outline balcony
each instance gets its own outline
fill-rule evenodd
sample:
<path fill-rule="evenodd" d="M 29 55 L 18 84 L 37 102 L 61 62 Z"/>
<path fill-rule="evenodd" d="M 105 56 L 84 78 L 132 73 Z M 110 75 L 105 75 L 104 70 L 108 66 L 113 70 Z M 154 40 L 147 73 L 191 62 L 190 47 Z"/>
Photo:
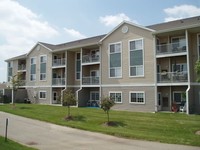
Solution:
<path fill-rule="evenodd" d="M 182 72 L 166 72 L 158 73 L 157 75 L 157 79 L 158 83 L 172 83 L 183 82 L 187 82 L 188 80 L 188 73 L 184 71 Z"/>
<path fill-rule="evenodd" d="M 52 85 L 58 85 L 56 86 L 61 85 L 65 85 L 65 78 L 53 78 L 52 81 Z"/>
<path fill-rule="evenodd" d="M 156 48 L 156 53 L 157 55 L 170 54 L 179 53 L 186 52 L 186 42 L 179 42 L 175 43 L 165 44 L 157 45 Z"/>
<path fill-rule="evenodd" d="M 53 63 L 52 66 L 54 67 L 65 66 L 66 62 L 66 59 L 64 58 L 60 58 L 62 59 L 53 59 Z"/>
<path fill-rule="evenodd" d="M 26 65 L 24 64 L 20 64 L 22 65 L 18 65 L 18 71 L 22 71 L 26 70 Z"/>
<path fill-rule="evenodd" d="M 82 77 L 82 85 L 99 85 L 99 77 L 93 76 L 89 76 L 91 77 Z"/>
<path fill-rule="evenodd" d="M 100 60 L 99 55 L 83 55 L 82 58 L 82 62 L 83 64 L 88 63 L 95 63 L 100 62 Z"/>

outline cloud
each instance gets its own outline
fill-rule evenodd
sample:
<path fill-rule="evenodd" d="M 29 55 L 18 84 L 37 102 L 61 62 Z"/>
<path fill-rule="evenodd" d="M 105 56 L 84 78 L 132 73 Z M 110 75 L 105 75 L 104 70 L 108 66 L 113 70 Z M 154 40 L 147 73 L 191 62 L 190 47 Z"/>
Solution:
<path fill-rule="evenodd" d="M 64 31 L 71 37 L 69 38 L 74 40 L 86 38 L 86 36 L 82 34 L 78 31 L 73 29 L 64 28 Z"/>
<path fill-rule="evenodd" d="M 122 13 L 115 15 L 107 15 L 103 17 L 101 16 L 99 19 L 99 21 L 105 25 L 106 26 L 114 27 L 115 26 L 119 24 L 123 21 L 125 20 L 127 21 L 131 21 L 135 23 L 139 23 L 138 22 L 130 19 L 126 14 Z"/>
<path fill-rule="evenodd" d="M 0 46 L 0 58 L 3 59 L 21 54 L 29 51 L 34 45 L 37 41 L 44 40 L 55 37 L 55 36 L 59 35 L 58 31 L 51 26 L 48 22 L 41 20 L 40 15 L 36 14 L 29 9 L 21 5 L 16 1 L 10 0 L 1 0 L 0 5 L 0 39 L 3 39 L 3 41 L 0 41 L 1 45 Z"/>
<path fill-rule="evenodd" d="M 175 6 L 171 8 L 168 8 L 164 9 L 165 14 L 166 12 L 167 17 L 165 18 L 165 22 L 171 21 L 184 18 L 196 16 L 200 15 L 200 7 L 197 7 L 192 5 L 188 5 L 184 4 L 185 5 Z"/>

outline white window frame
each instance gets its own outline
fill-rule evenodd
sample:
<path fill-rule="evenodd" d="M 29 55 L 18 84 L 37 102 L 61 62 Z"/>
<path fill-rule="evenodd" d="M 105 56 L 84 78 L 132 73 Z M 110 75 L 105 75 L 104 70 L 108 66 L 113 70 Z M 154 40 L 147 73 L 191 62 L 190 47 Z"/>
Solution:
<path fill-rule="evenodd" d="M 144 53 L 144 38 L 137 38 L 139 39 L 135 39 L 129 40 L 128 46 L 129 48 L 128 47 L 129 51 L 129 54 L 128 52 L 129 56 L 128 58 L 129 60 L 129 77 L 144 77 L 144 73 L 145 75 L 144 70 L 144 61 L 145 63 L 144 58 L 145 60 Z M 141 49 L 131 50 L 130 47 L 130 43 L 134 41 L 139 41 L 142 40 L 142 50 L 143 56 L 142 54 L 143 60 L 143 65 L 131 66 L 130 62 L 131 64 L 131 57 L 130 59 L 131 54 L 130 56 L 131 51 L 136 51 Z M 131 67 L 137 67 L 135 68 L 142 67 L 143 74 L 141 75 L 137 75 L 137 72 L 136 75 L 131 75 Z"/>
<path fill-rule="evenodd" d="M 75 79 L 76 81 L 80 81 L 81 80 L 81 52 L 76 52 L 75 59 Z M 80 59 L 78 59 L 80 62 L 80 72 L 78 72 L 77 71 L 77 54 L 80 54 Z M 80 74 L 80 78 L 78 80 L 77 77 L 78 77 L 77 74 L 78 73 Z"/>
<path fill-rule="evenodd" d="M 145 92 L 143 91 L 130 91 L 129 94 L 129 103 L 132 104 L 140 104 L 144 105 L 146 103 L 146 99 Z M 134 93 L 139 94 L 143 94 L 143 102 L 131 102 L 131 94 L 133 94 Z"/>
<path fill-rule="evenodd" d="M 40 55 L 40 67 L 41 67 L 41 63 L 46 63 L 46 73 L 41 73 L 41 68 L 40 69 L 40 78 L 39 76 L 40 81 L 46 81 L 47 79 L 47 55 Z M 46 57 L 46 62 L 41 62 L 41 57 Z M 41 79 L 41 75 L 45 75 L 45 78 L 43 79 Z"/>
<path fill-rule="evenodd" d="M 200 60 L 200 33 L 198 34 L 197 35 L 197 48 L 198 60 Z"/>
<path fill-rule="evenodd" d="M 181 103 L 183 100 L 182 94 L 186 92 L 184 91 L 173 91 L 173 101 L 177 103 L 175 104 L 181 104 Z M 175 99 L 174 94 L 177 93 L 181 94 L 181 102 L 176 102 Z"/>
<path fill-rule="evenodd" d="M 116 100 L 116 96 L 114 102 L 117 103 L 122 103 L 122 91 L 109 91 L 109 98 L 111 93 L 112 93 L 116 94 L 114 95 L 117 96 L 115 95 L 120 93 L 121 95 L 121 102 L 117 102 Z"/>
<path fill-rule="evenodd" d="M 30 78 L 29 78 L 31 82 L 37 81 L 36 80 L 36 72 L 35 74 L 31 74 L 31 68 L 32 62 L 31 64 L 31 59 L 35 59 L 35 63 L 34 63 L 36 66 L 37 62 L 37 58 L 35 57 L 31 57 L 30 60 Z M 35 76 L 35 80 L 31 80 L 31 75 L 34 75 Z M 37 70 L 37 69 L 36 68 L 36 70 Z"/>
<path fill-rule="evenodd" d="M 109 43 L 108 46 L 108 67 L 109 71 L 108 72 L 109 76 L 108 74 L 109 78 L 122 78 L 122 65 L 123 67 L 122 61 L 123 63 L 122 58 L 122 42 L 116 42 L 114 43 Z M 111 77 L 110 74 L 110 68 L 111 70 L 110 65 L 110 54 L 113 54 L 111 53 L 110 52 L 110 46 L 113 45 L 117 45 L 115 44 L 120 44 L 120 48 L 121 58 L 121 67 L 115 67 L 115 69 L 119 69 L 120 69 L 121 73 L 121 75 L 119 76 Z M 116 70 L 115 71 L 116 74 Z"/>
<path fill-rule="evenodd" d="M 46 91 L 39 91 L 39 99 L 45 99 L 46 99 L 47 93 Z M 43 98 L 43 96 L 42 98 L 40 94 L 42 93 L 45 93 L 45 97 Z"/>

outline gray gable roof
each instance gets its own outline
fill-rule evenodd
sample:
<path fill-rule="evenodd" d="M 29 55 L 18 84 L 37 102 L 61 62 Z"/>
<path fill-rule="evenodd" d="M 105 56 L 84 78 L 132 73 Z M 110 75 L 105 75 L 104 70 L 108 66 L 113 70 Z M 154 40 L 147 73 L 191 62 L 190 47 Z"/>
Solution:
<path fill-rule="evenodd" d="M 46 47 L 47 47 L 53 51 L 61 50 L 65 50 L 69 49 L 82 47 L 85 46 L 93 45 L 98 44 L 101 39 L 106 36 L 105 34 L 103 35 L 101 35 L 88 38 L 83 39 L 70 42 L 60 44 L 56 45 L 48 44 L 49 43 L 38 42 L 40 43 Z"/>
<path fill-rule="evenodd" d="M 187 28 L 188 26 L 195 25 L 200 26 L 200 16 L 196 16 L 196 17 L 187 18 L 173 21 L 168 22 L 164 23 L 157 24 L 148 26 L 146 27 L 157 31 L 167 30 L 181 28 Z"/>
<path fill-rule="evenodd" d="M 9 59 L 5 60 L 5 62 L 13 61 L 13 60 L 26 59 L 27 54 L 22 54 L 24 55 L 20 55 Z"/>

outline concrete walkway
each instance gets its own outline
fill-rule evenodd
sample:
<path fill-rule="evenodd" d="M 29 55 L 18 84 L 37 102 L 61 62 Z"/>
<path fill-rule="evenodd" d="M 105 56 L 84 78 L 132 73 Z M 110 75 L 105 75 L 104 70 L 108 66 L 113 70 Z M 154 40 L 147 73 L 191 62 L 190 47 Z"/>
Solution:
<path fill-rule="evenodd" d="M 6 118 L 10 119 L 9 120 L 8 131 L 8 138 L 23 144 L 42 150 L 200 150 L 200 147 L 195 147 L 179 145 L 169 144 L 165 144 L 154 142 L 143 141 L 135 140 L 124 139 L 98 133 L 89 132 L 61 126 L 30 119 L 2 112 L 0 112 L 0 135 L 4 136 L 5 132 L 5 126 Z"/>

